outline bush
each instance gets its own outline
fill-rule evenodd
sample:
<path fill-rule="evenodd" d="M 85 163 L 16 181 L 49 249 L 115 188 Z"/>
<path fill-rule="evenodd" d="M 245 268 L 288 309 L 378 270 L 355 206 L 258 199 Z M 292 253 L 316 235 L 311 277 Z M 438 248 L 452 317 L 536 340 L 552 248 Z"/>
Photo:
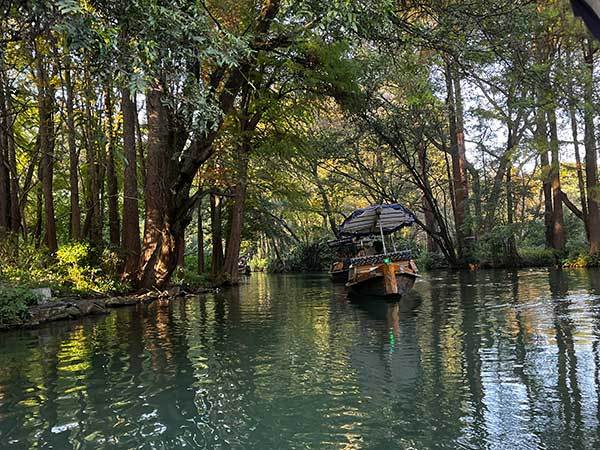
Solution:
<path fill-rule="evenodd" d="M 209 273 L 208 271 L 202 274 L 198 274 L 197 269 L 197 257 L 187 256 L 185 258 L 184 268 L 177 268 L 172 277 L 172 282 L 176 284 L 182 284 L 193 288 L 207 286 L 210 284 L 209 279 Z"/>
<path fill-rule="evenodd" d="M 518 252 L 521 260 L 520 263 L 520 267 L 548 267 L 557 265 L 558 261 L 557 254 L 553 249 L 549 249 L 536 247 L 518 249 Z"/>
<path fill-rule="evenodd" d="M 109 249 L 103 249 L 99 252 L 93 251 L 89 244 L 76 242 L 63 245 L 59 249 L 56 254 L 58 272 L 61 278 L 61 287 L 66 287 L 71 290 L 80 293 L 94 292 L 103 293 L 125 290 L 125 286 L 118 281 L 117 276 L 120 261 L 116 253 Z M 111 270 L 109 272 L 102 269 Z"/>
<path fill-rule="evenodd" d="M 446 259 L 442 253 L 432 253 L 425 251 L 417 252 L 415 257 L 415 253 L 413 251 L 413 258 L 417 257 L 416 258 L 416 262 L 417 266 L 420 270 L 428 270 L 444 268 L 448 268 L 448 263 Z"/>
<path fill-rule="evenodd" d="M 49 255 L 45 250 L 39 249 L 29 242 L 2 240 L 0 244 L 0 278 L 7 284 L 30 288 L 44 286 L 49 286 L 55 290 L 76 293 L 105 293 L 126 290 L 127 286 L 121 283 L 118 278 L 121 261 L 117 253 L 110 249 L 94 249 L 84 243 L 70 243 L 62 245 L 54 256 Z"/>
<path fill-rule="evenodd" d="M 258 256 L 254 256 L 249 262 L 250 267 L 253 272 L 261 272 L 266 270 L 269 264 L 269 263 L 268 259 L 264 258 L 259 258 Z"/>
<path fill-rule="evenodd" d="M 54 273 L 48 269 L 50 257 L 46 251 L 36 248 L 31 242 L 22 242 L 16 239 L 7 238 L 0 241 L 0 278 L 11 284 L 15 284 L 24 285 L 28 287 L 37 287 L 54 283 L 56 278 Z"/>
<path fill-rule="evenodd" d="M 564 267 L 575 268 L 579 268 L 600 267 L 600 253 L 592 256 L 586 253 L 581 253 L 563 261 L 562 263 Z"/>
<path fill-rule="evenodd" d="M 185 263 L 184 265 L 186 273 L 193 277 L 197 275 L 198 259 L 197 254 L 186 254 L 185 257 Z M 205 253 L 204 264 L 204 273 L 210 273 L 211 271 L 212 255 L 209 253 Z"/>
<path fill-rule="evenodd" d="M 27 319 L 29 306 L 36 304 L 39 299 L 40 298 L 29 289 L 20 287 L 0 287 L 0 325 L 6 325 L 22 321 Z"/>
<path fill-rule="evenodd" d="M 307 244 L 301 243 L 294 247 L 289 258 L 286 262 L 287 270 L 301 272 L 322 271 L 328 269 L 335 258 L 334 251 L 327 244 L 327 239 L 322 239 Z"/>

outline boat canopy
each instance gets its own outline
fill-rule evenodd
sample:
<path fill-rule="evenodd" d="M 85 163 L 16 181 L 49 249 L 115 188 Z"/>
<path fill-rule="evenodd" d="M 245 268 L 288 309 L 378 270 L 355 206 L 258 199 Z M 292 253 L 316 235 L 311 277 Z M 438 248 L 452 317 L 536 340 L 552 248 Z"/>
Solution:
<path fill-rule="evenodd" d="M 600 0 L 571 0 L 571 2 L 575 15 L 580 17 L 593 35 L 600 41 Z"/>
<path fill-rule="evenodd" d="M 390 234 L 404 227 L 411 226 L 415 221 L 415 215 L 407 208 L 399 204 L 387 204 L 383 205 L 375 205 L 354 211 L 340 226 L 340 235 L 357 237 L 373 235 L 379 234 L 386 235 Z"/>

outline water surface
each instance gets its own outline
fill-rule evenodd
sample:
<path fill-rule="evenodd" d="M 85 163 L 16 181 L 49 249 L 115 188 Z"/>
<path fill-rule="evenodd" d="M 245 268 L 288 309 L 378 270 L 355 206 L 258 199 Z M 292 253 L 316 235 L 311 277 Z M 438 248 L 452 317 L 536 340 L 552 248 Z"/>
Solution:
<path fill-rule="evenodd" d="M 349 303 L 343 287 L 331 285 L 325 275 L 279 276 L 253 275 L 245 286 L 213 295 L 115 310 L 107 317 L 59 323 L 34 330 L 0 333 L 0 449 L 125 449 L 236 448 L 267 449 L 550 448 L 600 448 L 600 271 L 530 271 L 429 273 L 400 304 Z"/>

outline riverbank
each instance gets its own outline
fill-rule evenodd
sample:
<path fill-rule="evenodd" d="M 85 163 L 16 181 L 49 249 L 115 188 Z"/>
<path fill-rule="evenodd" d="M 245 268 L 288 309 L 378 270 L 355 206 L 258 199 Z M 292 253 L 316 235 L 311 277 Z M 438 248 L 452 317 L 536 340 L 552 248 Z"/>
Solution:
<path fill-rule="evenodd" d="M 189 279 L 182 273 L 173 287 L 164 291 L 138 292 L 130 293 L 125 286 L 118 285 L 123 290 L 114 290 L 109 293 L 78 292 L 65 289 L 66 284 L 38 289 L 30 289 L 27 284 L 22 288 L 6 279 L 4 287 L 0 282 L 0 331 L 18 328 L 32 328 L 49 322 L 78 319 L 86 316 L 108 314 L 111 308 L 141 304 L 148 304 L 160 299 L 177 298 L 211 292 L 224 286 L 213 283 L 209 285 L 205 279 Z M 593 267 L 598 266 L 598 260 L 582 254 L 575 257 L 561 259 L 551 250 L 543 249 L 521 250 L 519 257 L 512 260 L 500 259 L 482 259 L 477 262 L 461 268 L 450 269 L 443 259 L 422 255 L 417 260 L 419 269 L 423 272 L 441 269 L 456 271 L 503 270 L 516 270 L 524 268 L 549 268 L 562 269 Z M 45 291 L 54 293 L 56 297 L 46 298 L 35 294 L 35 291 Z"/>
<path fill-rule="evenodd" d="M 126 306 L 131 306 L 140 304 L 147 305 L 155 301 L 179 298 L 189 296 L 193 296 L 216 291 L 212 288 L 187 289 L 176 286 L 163 291 L 140 292 L 124 295 L 83 298 L 72 297 L 42 298 L 29 291 L 32 295 L 28 294 L 26 290 L 19 290 L 21 298 L 19 301 L 26 302 L 19 311 L 9 301 L 13 300 L 10 296 L 0 299 L 0 303 L 9 303 L 5 306 L 0 304 L 0 331 L 22 328 L 33 328 L 51 322 L 78 319 L 88 316 L 109 314 L 111 309 Z"/>

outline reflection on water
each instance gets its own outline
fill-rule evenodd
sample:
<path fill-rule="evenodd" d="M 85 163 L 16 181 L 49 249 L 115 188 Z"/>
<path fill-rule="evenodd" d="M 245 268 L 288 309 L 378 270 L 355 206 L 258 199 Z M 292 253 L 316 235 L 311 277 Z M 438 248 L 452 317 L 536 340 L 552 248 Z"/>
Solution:
<path fill-rule="evenodd" d="M 431 273 L 400 303 L 367 302 L 349 303 L 343 287 L 333 285 L 323 276 L 252 276 L 247 285 L 217 295 L 116 310 L 110 316 L 0 335 L 0 449 L 44 448 L 65 449 L 198 448 L 600 448 L 600 271 L 493 271 L 473 273 Z"/>

